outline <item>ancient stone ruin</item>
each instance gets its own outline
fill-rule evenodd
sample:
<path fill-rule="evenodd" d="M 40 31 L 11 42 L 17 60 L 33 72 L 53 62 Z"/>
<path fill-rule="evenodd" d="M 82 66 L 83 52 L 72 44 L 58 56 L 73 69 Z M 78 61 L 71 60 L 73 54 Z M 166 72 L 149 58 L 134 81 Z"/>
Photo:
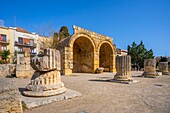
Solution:
<path fill-rule="evenodd" d="M 159 71 L 162 72 L 163 75 L 169 75 L 168 66 L 168 62 L 159 62 L 158 68 L 159 66 Z"/>
<path fill-rule="evenodd" d="M 113 45 L 113 41 L 112 38 L 98 34 L 94 32 L 75 26 L 73 26 L 74 34 L 68 37 L 67 37 L 60 42 L 56 47 L 60 52 L 61 56 L 61 70 L 62 74 L 67 75 L 72 75 L 72 73 L 95 73 L 96 71 L 99 67 L 103 67 L 105 72 L 116 72 L 115 65 L 116 47 L 117 46 Z"/>
<path fill-rule="evenodd" d="M 31 70 L 30 61 L 30 54 L 25 52 L 23 56 L 23 54 L 17 54 L 17 58 L 16 71 L 16 77 L 19 78 L 26 78 L 31 77 L 32 73 L 33 74 Z"/>
<path fill-rule="evenodd" d="M 156 77 L 157 76 L 156 69 L 156 63 L 155 59 L 145 59 L 144 62 L 144 71 L 143 76 L 146 77 Z"/>
<path fill-rule="evenodd" d="M 0 81 L 0 113 L 23 113 L 22 110 L 21 97 L 17 88 L 15 87 L 14 86 L 13 81 L 11 80 L 6 80 L 1 78 Z"/>
<path fill-rule="evenodd" d="M 131 81 L 132 80 L 131 75 L 131 57 L 129 56 L 117 56 L 116 59 L 116 68 L 117 72 L 115 76 L 114 75 L 114 80 L 121 81 Z"/>
<path fill-rule="evenodd" d="M 63 93 L 66 91 L 66 87 L 65 89 L 64 84 L 61 80 L 60 69 L 61 69 L 60 62 L 60 53 L 58 50 L 52 49 L 44 49 L 44 52 L 40 52 L 38 56 L 38 57 L 32 59 L 31 61 L 31 65 L 39 74 L 40 75 L 32 80 L 31 81 L 26 88 L 28 89 L 22 93 L 27 96 L 43 97 L 55 95 Z"/>

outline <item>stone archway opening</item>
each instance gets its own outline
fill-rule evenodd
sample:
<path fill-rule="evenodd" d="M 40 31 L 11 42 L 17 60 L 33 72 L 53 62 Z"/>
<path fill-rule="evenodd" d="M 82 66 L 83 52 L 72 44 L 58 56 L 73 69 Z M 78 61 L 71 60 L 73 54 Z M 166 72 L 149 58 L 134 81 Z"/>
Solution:
<path fill-rule="evenodd" d="M 99 67 L 103 67 L 105 72 L 111 72 L 111 67 L 113 64 L 113 51 L 110 44 L 106 43 L 103 43 L 100 48 L 99 55 Z"/>
<path fill-rule="evenodd" d="M 73 45 L 73 72 L 76 73 L 91 73 L 93 72 L 94 64 L 94 47 L 91 41 L 92 40 L 87 39 L 89 38 L 84 37 L 80 37 L 76 39 Z"/>

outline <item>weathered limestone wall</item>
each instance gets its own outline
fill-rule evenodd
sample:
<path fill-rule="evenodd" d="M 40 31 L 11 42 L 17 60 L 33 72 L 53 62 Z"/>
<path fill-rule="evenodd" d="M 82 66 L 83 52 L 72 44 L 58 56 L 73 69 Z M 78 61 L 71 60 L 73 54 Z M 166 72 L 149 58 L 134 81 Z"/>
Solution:
<path fill-rule="evenodd" d="M 2 79 L 0 79 L 0 113 L 22 113 L 22 109 L 21 100 L 18 90 L 18 89 L 13 86 L 12 81 L 8 81 L 8 83 L 6 80 Z"/>
<path fill-rule="evenodd" d="M 0 76 L 5 76 L 3 77 L 7 76 L 10 76 L 14 74 L 15 74 L 16 64 L 0 64 Z"/>
<path fill-rule="evenodd" d="M 131 77 L 131 57 L 129 56 L 117 56 L 116 59 L 116 68 L 117 72 L 115 76 L 114 77 L 115 80 L 119 80 L 124 81 L 132 80 Z"/>
<path fill-rule="evenodd" d="M 106 36 L 101 35 L 76 26 L 73 26 L 74 32 L 75 33 L 71 36 L 66 38 L 59 43 L 56 48 L 57 49 L 60 51 L 62 60 L 61 62 L 62 68 L 62 74 L 68 75 L 72 75 L 72 72 L 88 72 L 93 73 L 97 70 L 96 69 L 100 67 L 100 63 L 107 71 L 114 72 L 116 72 L 115 64 L 116 48 L 117 47 L 112 44 L 112 39 Z"/>

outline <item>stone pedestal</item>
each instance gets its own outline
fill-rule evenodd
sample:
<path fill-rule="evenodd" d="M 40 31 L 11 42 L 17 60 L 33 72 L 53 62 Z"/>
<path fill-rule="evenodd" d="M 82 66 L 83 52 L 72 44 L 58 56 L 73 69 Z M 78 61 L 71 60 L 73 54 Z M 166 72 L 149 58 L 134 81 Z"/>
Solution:
<path fill-rule="evenodd" d="M 128 81 L 132 80 L 131 75 L 131 57 L 129 56 L 117 56 L 116 59 L 116 70 L 117 72 L 115 76 L 114 75 L 114 80 L 123 81 Z"/>
<path fill-rule="evenodd" d="M 146 77 L 156 77 L 157 76 L 156 69 L 156 63 L 155 59 L 145 59 L 144 62 L 144 71 L 143 76 Z"/>
<path fill-rule="evenodd" d="M 38 72 L 40 76 L 32 80 L 31 81 L 26 88 L 28 89 L 22 93 L 27 96 L 44 97 L 48 96 L 57 95 L 65 92 L 66 90 L 66 89 L 63 82 L 61 82 L 61 78 L 60 69 L 61 69 L 60 62 L 60 55 L 59 51 L 58 51 L 54 49 L 45 49 L 44 52 L 40 52 L 42 53 L 38 55 L 38 57 L 32 59 L 31 62 L 31 66 Z"/>
<path fill-rule="evenodd" d="M 24 53 L 24 55 L 22 54 L 17 54 L 17 59 L 20 61 L 17 61 L 16 70 L 16 77 L 19 78 L 27 78 L 31 77 L 31 76 L 33 72 L 31 71 L 30 60 L 30 55 L 28 53 Z M 21 57 L 18 57 L 19 56 Z"/>
<path fill-rule="evenodd" d="M 159 62 L 158 68 L 159 66 L 159 71 L 162 72 L 163 75 L 169 75 L 168 66 L 168 62 Z"/>

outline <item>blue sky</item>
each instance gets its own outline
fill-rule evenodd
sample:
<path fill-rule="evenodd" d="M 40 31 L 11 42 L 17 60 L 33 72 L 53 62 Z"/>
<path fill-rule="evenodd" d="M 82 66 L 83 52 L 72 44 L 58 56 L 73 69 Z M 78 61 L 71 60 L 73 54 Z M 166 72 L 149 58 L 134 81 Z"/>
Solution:
<path fill-rule="evenodd" d="M 170 0 L 47 0 L 49 1 L 41 0 L 16 0 L 10 1 L 4 0 L 0 0 L 1 5 L 0 16 L 0 23 L 7 27 L 16 25 L 31 32 L 35 32 L 42 33 L 41 27 L 46 26 L 50 26 L 50 29 L 55 29 L 53 30 L 58 31 L 60 27 L 64 25 L 68 27 L 71 34 L 72 34 L 72 25 L 76 25 L 101 34 L 106 35 L 113 38 L 114 42 L 118 48 L 127 49 L 127 45 L 132 44 L 133 40 L 138 44 L 142 39 L 147 49 L 153 49 L 155 56 L 163 56 L 165 55 L 170 56 Z"/>

